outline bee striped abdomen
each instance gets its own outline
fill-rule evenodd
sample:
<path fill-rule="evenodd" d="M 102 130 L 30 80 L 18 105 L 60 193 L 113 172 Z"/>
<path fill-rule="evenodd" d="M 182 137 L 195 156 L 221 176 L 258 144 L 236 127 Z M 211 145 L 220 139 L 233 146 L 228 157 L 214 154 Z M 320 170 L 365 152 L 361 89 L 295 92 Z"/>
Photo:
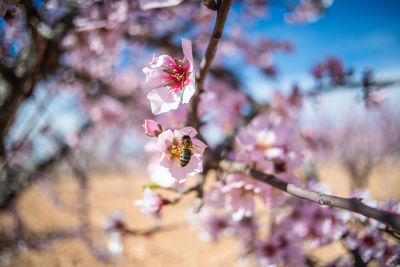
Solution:
<path fill-rule="evenodd" d="M 180 157 L 179 163 L 181 167 L 185 167 L 190 161 L 192 155 L 192 151 L 189 149 L 183 148 L 185 149 L 182 149 Z"/>

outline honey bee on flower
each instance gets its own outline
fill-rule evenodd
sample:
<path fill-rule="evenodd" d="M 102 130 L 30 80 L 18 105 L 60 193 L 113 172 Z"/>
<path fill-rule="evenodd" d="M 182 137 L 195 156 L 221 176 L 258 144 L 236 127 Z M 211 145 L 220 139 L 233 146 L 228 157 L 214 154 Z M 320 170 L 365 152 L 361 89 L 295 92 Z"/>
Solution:
<path fill-rule="evenodd" d="M 166 130 L 157 135 L 157 139 L 156 142 L 150 142 L 146 150 L 152 155 L 151 162 L 151 168 L 149 168 L 150 176 L 154 182 L 162 186 L 170 186 L 175 182 L 181 183 L 186 180 L 187 176 L 191 176 L 201 172 L 203 167 L 202 160 L 204 150 L 207 146 L 203 142 L 196 138 L 197 132 L 193 127 L 186 127 L 178 130 Z"/>

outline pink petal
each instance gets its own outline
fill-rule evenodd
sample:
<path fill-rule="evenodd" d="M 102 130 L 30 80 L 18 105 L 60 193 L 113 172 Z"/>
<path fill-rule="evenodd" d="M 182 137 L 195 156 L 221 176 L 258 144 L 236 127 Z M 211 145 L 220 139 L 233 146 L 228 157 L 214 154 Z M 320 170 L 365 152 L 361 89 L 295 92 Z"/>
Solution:
<path fill-rule="evenodd" d="M 160 152 L 165 152 L 166 149 L 170 147 L 173 141 L 174 136 L 171 130 L 167 130 L 163 132 L 158 136 L 157 142 L 157 146 L 159 147 Z"/>
<path fill-rule="evenodd" d="M 185 127 L 177 131 L 176 129 L 175 133 L 179 132 L 178 133 L 182 134 L 182 136 L 184 135 L 188 135 L 192 138 L 194 138 L 197 134 L 197 130 L 195 128 L 191 127 Z"/>
<path fill-rule="evenodd" d="M 194 82 L 191 82 L 190 84 L 185 87 L 182 98 L 182 103 L 184 104 L 189 103 L 190 100 L 193 95 L 194 95 L 195 91 Z"/>
<path fill-rule="evenodd" d="M 145 122 L 143 125 L 143 126 L 145 129 L 145 133 L 149 136 L 153 137 L 157 137 L 158 135 L 162 133 L 162 126 L 158 123 L 152 120 L 145 120 Z"/>
<path fill-rule="evenodd" d="M 146 78 L 145 82 L 149 84 L 151 86 L 159 86 L 162 84 L 162 80 L 167 78 L 169 75 L 165 72 L 160 69 L 153 69 L 148 67 L 144 67 L 146 68 L 143 68 L 143 71 L 146 76 Z"/>
<path fill-rule="evenodd" d="M 198 147 L 200 151 L 198 151 L 199 154 L 202 155 L 205 149 L 206 147 L 207 149 L 207 145 L 205 144 L 201 141 L 197 139 L 192 139 L 192 144 L 193 142 L 194 146 Z M 197 152 L 197 151 L 195 148 L 195 152 Z"/>
<path fill-rule="evenodd" d="M 177 164 L 171 165 L 169 169 L 171 173 L 171 176 L 175 178 L 179 184 L 185 181 L 186 180 L 187 172 L 187 167 L 192 164 L 191 163 L 190 161 L 189 164 L 187 166 L 183 167 Z"/>
<path fill-rule="evenodd" d="M 197 156 L 193 155 L 187 166 L 183 167 L 177 164 L 171 164 L 170 169 L 171 174 L 177 181 L 177 182 L 181 183 L 185 181 L 187 176 L 188 175 L 192 176 L 202 171 L 202 161 Z"/>
<path fill-rule="evenodd" d="M 176 181 L 171 175 L 169 169 L 164 167 L 157 164 L 150 164 L 149 167 L 150 179 L 157 184 L 165 188 L 170 187 L 174 185 Z"/>
<path fill-rule="evenodd" d="M 155 89 L 148 93 L 147 97 L 149 100 L 151 105 L 151 109 L 153 113 L 155 115 L 179 108 L 178 107 L 181 99 L 179 95 L 177 94 L 172 95 L 168 93 L 168 89 L 164 87 L 160 87 Z"/>
<path fill-rule="evenodd" d="M 182 43 L 182 47 L 184 55 L 184 56 L 190 63 L 192 67 L 192 69 L 194 65 L 192 49 L 192 44 L 190 40 L 185 38 L 183 38 L 181 39 Z"/>

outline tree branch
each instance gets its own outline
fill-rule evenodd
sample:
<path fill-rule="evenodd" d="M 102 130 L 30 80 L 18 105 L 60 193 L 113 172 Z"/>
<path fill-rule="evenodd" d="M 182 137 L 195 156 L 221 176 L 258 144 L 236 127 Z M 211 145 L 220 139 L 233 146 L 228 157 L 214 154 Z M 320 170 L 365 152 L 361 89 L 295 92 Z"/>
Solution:
<path fill-rule="evenodd" d="M 393 228 L 396 233 L 400 233 L 400 215 L 391 213 L 375 208 L 373 208 L 362 203 L 360 199 L 356 198 L 343 198 L 314 191 L 291 184 L 278 178 L 273 175 L 264 173 L 249 167 L 245 163 L 224 160 L 220 162 L 219 167 L 224 170 L 229 172 L 240 173 L 250 176 L 257 180 L 268 184 L 283 191 L 284 191 L 293 196 L 311 201 L 320 205 L 326 205 L 332 207 L 340 208 L 346 210 L 361 214 L 365 216 L 379 221 Z"/>
<path fill-rule="evenodd" d="M 197 107 L 200 99 L 200 95 L 204 90 L 204 82 L 212 62 L 214 59 L 219 41 L 221 39 L 228 13 L 232 4 L 232 0 L 222 0 L 220 7 L 218 8 L 216 21 L 207 49 L 203 58 L 200 64 L 200 70 L 196 78 L 196 84 L 197 89 L 195 94 L 189 107 L 189 116 L 188 121 L 195 129 L 201 124 L 197 118 Z"/>
<path fill-rule="evenodd" d="M 314 89 L 308 90 L 304 92 L 304 95 L 308 97 L 314 97 L 318 95 L 323 93 L 327 93 L 337 91 L 340 89 L 345 90 L 359 89 L 364 87 L 365 86 L 362 81 L 360 82 L 348 82 L 343 84 L 335 85 L 327 87 L 318 87 Z M 395 80 L 382 81 L 378 81 L 369 83 L 368 86 L 377 87 L 377 88 L 382 87 L 390 87 L 395 85 L 400 84 L 400 79 L 393 79 Z"/>

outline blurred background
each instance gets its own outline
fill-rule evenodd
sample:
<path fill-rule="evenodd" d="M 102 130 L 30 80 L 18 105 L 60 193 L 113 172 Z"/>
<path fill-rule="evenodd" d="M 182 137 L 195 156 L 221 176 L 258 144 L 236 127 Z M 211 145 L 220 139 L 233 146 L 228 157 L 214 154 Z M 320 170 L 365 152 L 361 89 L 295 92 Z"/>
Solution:
<path fill-rule="evenodd" d="M 145 119 L 155 119 L 166 129 L 181 128 L 187 121 L 187 108 L 184 104 L 175 112 L 153 116 L 146 95 L 152 88 L 146 85 L 142 68 L 149 64 L 153 54 L 168 54 L 182 59 L 181 37 L 192 40 L 196 69 L 205 52 L 215 20 L 216 12 L 204 6 L 200 1 L 186 0 L 176 6 L 157 9 L 143 10 L 143 1 L 48 0 L 22 1 L 4 0 L 0 6 L 0 121 L 2 142 L 0 148 L 0 264 L 6 266 L 104 266 L 111 264 L 126 266 L 234 266 L 238 260 L 236 243 L 228 237 L 215 244 L 198 240 L 198 231 L 186 224 L 187 208 L 196 196 L 190 195 L 163 213 L 164 230 L 153 234 L 145 232 L 154 226 L 154 221 L 142 215 L 133 202 L 142 198 L 142 186 L 151 182 L 146 169 L 148 156 L 144 148 L 150 138 L 145 135 L 142 125 Z M 292 114 L 309 148 L 305 152 L 305 162 L 298 172 L 300 177 L 316 176 L 330 185 L 336 195 L 347 197 L 352 190 L 369 188 L 372 198 L 381 201 L 400 198 L 399 152 L 400 146 L 400 33 L 398 13 L 399 1 L 345 1 L 319 0 L 287 1 L 242 0 L 234 2 L 206 84 L 203 105 L 215 103 L 203 112 L 201 132 L 211 148 L 216 148 L 233 132 L 239 117 L 252 116 L 255 106 L 279 106 L 282 100 L 296 94 L 302 95 L 302 108 Z M 146 233 L 115 240 L 104 231 L 109 213 L 118 218 L 123 217 L 129 227 Z M 327 263 L 341 253 L 341 247 L 318 250 L 314 256 Z M 238 97 L 233 103 L 217 94 L 224 90 L 233 90 Z M 220 116 L 225 113 L 236 112 L 238 116 Z"/>

